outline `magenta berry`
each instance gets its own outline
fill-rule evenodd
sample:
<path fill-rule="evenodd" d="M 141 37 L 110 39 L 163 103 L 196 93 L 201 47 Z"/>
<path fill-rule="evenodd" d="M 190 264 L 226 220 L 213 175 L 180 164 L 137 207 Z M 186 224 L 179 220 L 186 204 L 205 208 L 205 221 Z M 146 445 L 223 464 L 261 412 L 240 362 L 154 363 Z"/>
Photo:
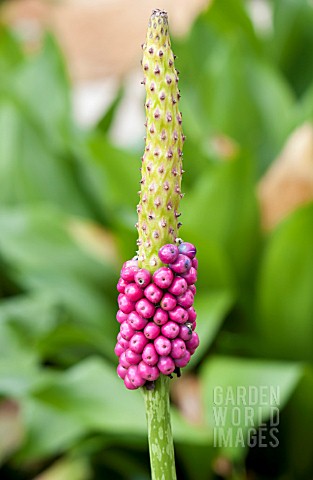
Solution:
<path fill-rule="evenodd" d="M 142 353 L 142 359 L 147 365 L 151 366 L 155 365 L 158 361 L 158 359 L 159 357 L 155 347 L 152 343 L 150 343 L 146 345 Z"/>
<path fill-rule="evenodd" d="M 124 294 L 120 294 L 118 297 L 118 302 L 119 308 L 123 313 L 128 314 L 133 310 L 134 310 L 134 302 L 133 302 Z"/>
<path fill-rule="evenodd" d="M 172 244 L 166 244 L 159 249 L 158 255 L 160 259 L 163 263 L 168 264 L 175 262 L 177 258 L 179 253 L 178 248 L 176 245 Z"/>
<path fill-rule="evenodd" d="M 128 282 L 127 282 L 122 278 L 121 277 L 118 281 L 117 285 L 117 289 L 119 293 L 123 293 L 125 292 L 125 288 L 128 284 Z"/>
<path fill-rule="evenodd" d="M 191 259 L 185 255 L 181 254 L 179 254 L 175 262 L 171 263 L 170 267 L 174 272 L 178 274 L 182 274 L 188 272 L 191 267 Z"/>
<path fill-rule="evenodd" d="M 161 308 L 157 308 L 154 315 L 153 320 L 157 325 L 164 325 L 168 320 L 168 312 Z"/>
<path fill-rule="evenodd" d="M 150 301 L 145 298 L 142 298 L 144 299 L 140 299 L 135 305 L 135 308 L 137 312 L 138 313 L 145 318 L 152 318 L 155 312 L 155 307 Z"/>
<path fill-rule="evenodd" d="M 121 336 L 126 340 L 128 341 L 131 339 L 135 332 L 133 328 L 129 325 L 127 321 L 126 321 L 121 324 L 120 329 Z"/>
<path fill-rule="evenodd" d="M 170 354 L 171 350 L 171 341 L 167 338 L 163 336 L 160 336 L 154 340 L 154 344 L 156 352 L 161 356 L 166 356 Z"/>
<path fill-rule="evenodd" d="M 163 291 L 156 285 L 152 283 L 146 287 L 144 291 L 144 294 L 145 296 L 151 303 L 156 304 L 160 302 L 163 296 Z"/>
<path fill-rule="evenodd" d="M 196 247 L 192 244 L 188 242 L 181 242 L 183 243 L 179 244 L 178 249 L 180 254 L 183 254 L 187 256 L 191 259 L 192 259 L 195 257 L 196 253 Z"/>
<path fill-rule="evenodd" d="M 121 333 L 119 333 L 117 338 L 118 342 L 118 344 L 119 342 L 125 351 L 129 346 L 129 341 L 122 337 Z"/>
<path fill-rule="evenodd" d="M 130 380 L 128 376 L 128 374 L 126 374 L 124 378 L 124 383 L 127 389 L 132 390 L 134 390 L 138 388 L 137 386 L 136 388 Z"/>
<path fill-rule="evenodd" d="M 192 261 L 192 267 L 194 267 L 197 271 L 198 269 L 198 260 L 197 258 L 193 258 Z"/>
<path fill-rule="evenodd" d="M 178 358 L 180 359 L 175 359 L 175 363 L 176 367 L 181 368 L 183 368 L 189 363 L 191 355 L 190 354 L 188 350 L 186 350 L 183 356 L 184 357 Z"/>
<path fill-rule="evenodd" d="M 188 312 L 182 307 L 178 306 L 169 312 L 169 316 L 171 320 L 180 324 L 186 323 L 188 320 Z"/>
<path fill-rule="evenodd" d="M 122 345 L 118 342 L 115 346 L 114 351 L 116 355 L 117 356 L 119 357 L 125 350 Z"/>
<path fill-rule="evenodd" d="M 125 313 L 120 310 L 119 309 L 116 315 L 116 317 L 117 321 L 121 324 L 122 323 L 128 319 L 128 314 Z"/>
<path fill-rule="evenodd" d="M 179 305 L 186 309 L 190 308 L 193 305 L 194 301 L 194 296 L 190 290 L 188 289 L 185 293 L 177 297 L 177 301 L 178 305 Z"/>
<path fill-rule="evenodd" d="M 129 283 L 134 281 L 134 277 L 135 275 L 138 271 L 139 270 L 137 266 L 125 266 L 127 267 L 123 267 L 121 271 L 121 278 L 127 282 Z"/>
<path fill-rule="evenodd" d="M 141 353 L 146 345 L 148 341 L 143 332 L 138 332 L 134 334 L 130 340 L 129 344 L 129 348 L 135 352 L 137 353 Z"/>
<path fill-rule="evenodd" d="M 166 338 L 173 339 L 177 337 L 179 333 L 180 329 L 179 325 L 175 322 L 171 321 L 169 321 L 161 327 L 161 329 L 162 335 L 166 337 Z"/>
<path fill-rule="evenodd" d="M 183 295 L 181 294 L 185 293 L 188 287 L 187 281 L 183 278 L 178 276 L 174 278 L 174 279 L 168 290 L 168 292 L 176 296 Z"/>
<path fill-rule="evenodd" d="M 134 276 L 134 280 L 137 285 L 142 288 L 145 288 L 151 281 L 151 274 L 148 270 L 144 269 L 140 269 Z"/>
<path fill-rule="evenodd" d="M 194 308 L 194 306 L 193 308 L 192 306 L 187 309 L 188 314 L 188 318 L 190 322 L 194 322 L 196 320 L 197 316 L 197 314 Z"/>
<path fill-rule="evenodd" d="M 162 299 L 161 304 L 162 309 L 168 311 L 173 310 L 177 304 L 177 302 L 176 298 L 172 295 L 168 293 L 165 293 Z"/>
<path fill-rule="evenodd" d="M 152 278 L 153 278 L 154 283 L 159 287 L 163 289 L 166 289 L 171 285 L 174 278 L 174 275 L 171 269 L 167 267 L 161 267 L 154 273 Z"/>
<path fill-rule="evenodd" d="M 145 383 L 145 379 L 143 379 L 138 370 L 138 367 L 134 365 L 131 365 L 128 369 L 127 375 L 131 383 L 137 388 L 141 387 Z"/>
<path fill-rule="evenodd" d="M 197 279 L 197 270 L 193 267 L 191 267 L 187 273 L 183 274 L 183 278 L 186 280 L 188 285 L 192 285 L 192 284 L 196 283 Z M 126 289 L 125 290 L 126 292 Z"/>
<path fill-rule="evenodd" d="M 180 331 L 179 336 L 182 340 L 186 341 L 190 340 L 192 335 L 192 331 L 191 324 L 190 324 L 187 322 L 186 324 L 180 325 Z"/>
<path fill-rule="evenodd" d="M 144 380 L 154 381 L 159 377 L 160 373 L 159 369 L 155 366 L 151 366 L 146 364 L 143 360 L 138 366 L 138 372 Z"/>
<path fill-rule="evenodd" d="M 127 373 L 127 371 L 128 369 L 124 367 L 120 364 L 117 367 L 117 372 L 118 376 L 122 379 L 124 379 Z"/>
<path fill-rule="evenodd" d="M 148 320 L 144 318 L 135 311 L 132 311 L 128 316 L 127 322 L 128 322 L 131 327 L 135 330 L 140 330 L 144 329 L 148 322 Z"/>
<path fill-rule="evenodd" d="M 120 355 L 119 360 L 119 362 L 123 367 L 128 369 L 130 367 L 130 363 L 127 361 L 126 357 L 126 353 L 124 352 Z"/>
<path fill-rule="evenodd" d="M 130 365 L 138 365 L 138 364 L 141 360 L 141 356 L 140 354 L 135 352 L 129 348 L 125 351 L 125 357 L 127 361 Z"/>
<path fill-rule="evenodd" d="M 194 330 L 193 332 L 190 340 L 186 342 L 186 346 L 188 350 L 194 350 L 198 347 L 199 343 L 199 339 L 198 335 Z"/>
<path fill-rule="evenodd" d="M 196 291 L 197 290 L 195 285 L 191 285 L 190 284 L 189 289 L 193 294 L 195 297 Z"/>
<path fill-rule="evenodd" d="M 158 362 L 157 366 L 161 373 L 162 373 L 165 375 L 170 375 L 175 369 L 175 364 L 173 359 L 169 356 L 161 356 Z"/>
<path fill-rule="evenodd" d="M 144 334 L 147 339 L 152 340 L 153 340 L 159 336 L 161 330 L 160 327 L 153 322 L 149 322 L 145 327 L 144 330 Z"/>
<path fill-rule="evenodd" d="M 186 346 L 184 341 L 180 338 L 177 338 L 172 341 L 172 345 L 171 356 L 173 359 L 178 359 L 182 358 L 185 354 L 186 350 Z"/>
<path fill-rule="evenodd" d="M 135 302 L 143 297 L 143 292 L 141 288 L 135 283 L 129 283 L 125 288 L 125 294 L 130 301 Z"/>

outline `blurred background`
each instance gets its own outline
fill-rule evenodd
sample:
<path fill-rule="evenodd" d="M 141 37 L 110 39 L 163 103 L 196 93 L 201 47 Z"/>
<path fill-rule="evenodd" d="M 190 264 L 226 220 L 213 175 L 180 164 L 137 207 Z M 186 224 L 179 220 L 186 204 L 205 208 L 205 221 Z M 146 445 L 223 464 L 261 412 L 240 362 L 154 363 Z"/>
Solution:
<path fill-rule="evenodd" d="M 313 248 L 313 2 L 309 0 L 173 0 L 169 1 L 111 0 L 14 0 L 0 2 L 0 447 L 0 477 L 4 480 L 46 480 L 149 479 L 145 416 L 140 392 L 127 392 L 117 374 L 113 350 L 117 332 L 115 286 L 122 262 L 133 256 L 136 248 L 136 209 L 140 159 L 144 144 L 144 92 L 140 67 L 141 45 L 152 8 L 165 8 L 169 13 L 172 41 L 180 77 L 184 131 L 186 135 L 182 237 L 198 245 L 200 267 L 196 305 L 201 346 L 179 382 L 172 380 L 173 425 L 179 480 L 255 479 L 308 480 L 313 479 Z M 226 448 L 213 446 L 212 390 L 217 384 L 225 387 L 274 385 L 280 388 L 279 445 L 275 448 L 241 446 Z M 256 423 L 268 422 L 269 412 L 263 405 L 254 405 Z M 248 433 L 243 417 L 240 428 Z"/>

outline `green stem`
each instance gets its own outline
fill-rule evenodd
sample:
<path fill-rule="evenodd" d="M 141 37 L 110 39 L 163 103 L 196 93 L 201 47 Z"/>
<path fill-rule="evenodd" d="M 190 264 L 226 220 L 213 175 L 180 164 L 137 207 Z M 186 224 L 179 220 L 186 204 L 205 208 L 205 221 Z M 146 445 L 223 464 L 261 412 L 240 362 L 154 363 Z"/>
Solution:
<path fill-rule="evenodd" d="M 174 450 L 170 414 L 169 391 L 169 377 L 162 375 L 155 383 L 155 388 L 151 390 L 143 388 L 145 403 L 148 428 L 148 435 L 151 471 L 151 476 L 152 480 L 176 480 L 176 476 Z"/>

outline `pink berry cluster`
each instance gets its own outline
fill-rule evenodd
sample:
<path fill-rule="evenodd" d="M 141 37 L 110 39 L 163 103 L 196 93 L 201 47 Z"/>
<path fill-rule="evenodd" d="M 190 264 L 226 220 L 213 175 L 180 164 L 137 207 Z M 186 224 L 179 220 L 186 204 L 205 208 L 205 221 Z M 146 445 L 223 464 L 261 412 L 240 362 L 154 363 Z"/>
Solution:
<path fill-rule="evenodd" d="M 124 263 L 117 286 L 119 309 L 116 316 L 117 320 L 120 324 L 120 330 L 115 348 L 115 352 L 119 359 L 117 370 L 119 377 L 123 379 L 126 387 L 133 390 L 143 386 L 153 388 L 153 383 L 161 374 L 170 375 L 174 372 L 180 375 L 180 368 L 185 367 L 199 344 L 199 338 L 195 331 L 196 323 L 196 313 L 193 307 L 198 264 L 195 246 L 187 242 L 181 242 L 177 245 L 168 244 L 161 247 L 158 253 L 159 258 L 166 266 L 162 266 L 152 275 L 147 269 L 139 268 L 137 259 L 130 260 Z"/>

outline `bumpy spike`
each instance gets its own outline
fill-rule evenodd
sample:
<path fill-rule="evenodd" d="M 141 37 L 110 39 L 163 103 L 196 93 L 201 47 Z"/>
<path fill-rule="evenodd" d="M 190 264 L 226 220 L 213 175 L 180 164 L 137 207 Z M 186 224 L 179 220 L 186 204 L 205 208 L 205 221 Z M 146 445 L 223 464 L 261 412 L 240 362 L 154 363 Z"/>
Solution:
<path fill-rule="evenodd" d="M 181 196 L 181 185 L 183 134 L 181 124 L 181 114 L 178 108 L 178 101 L 180 96 L 177 84 L 178 74 L 174 65 L 174 57 L 171 47 L 168 26 L 167 13 L 156 9 L 151 16 L 147 33 L 146 41 L 143 45 L 143 58 L 142 62 L 146 95 L 146 123 L 146 142 L 145 153 L 142 159 L 142 169 L 141 192 L 138 210 L 139 258 L 139 266 L 155 271 L 161 265 L 157 254 L 160 247 L 165 244 L 175 242 L 179 226 L 175 212 L 179 210 L 179 203 Z"/>

